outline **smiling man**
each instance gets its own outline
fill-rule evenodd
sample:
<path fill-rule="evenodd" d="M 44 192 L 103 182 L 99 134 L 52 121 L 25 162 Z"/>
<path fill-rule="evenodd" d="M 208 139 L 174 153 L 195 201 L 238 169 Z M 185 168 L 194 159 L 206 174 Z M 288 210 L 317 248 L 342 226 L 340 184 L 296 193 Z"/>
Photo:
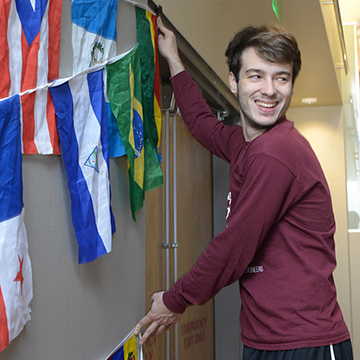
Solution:
<path fill-rule="evenodd" d="M 242 66 L 238 78 L 231 72 L 229 75 L 229 80 L 231 91 L 238 94 L 239 104 L 243 122 L 243 126 L 244 136 L 246 141 L 251 141 L 260 134 L 261 131 L 274 125 L 280 119 L 284 117 L 286 111 L 290 104 L 292 93 L 292 69 L 290 64 L 279 64 L 270 62 L 259 57 L 254 48 L 248 48 L 243 52 L 242 59 Z"/>
<path fill-rule="evenodd" d="M 238 280 L 242 304 L 240 319 L 242 341 L 244 345 L 243 360 L 353 360 L 350 336 L 337 301 L 333 274 L 336 264 L 334 239 L 335 225 L 329 188 L 318 160 L 306 139 L 300 135 L 286 116 L 293 92 L 294 83 L 301 66 L 300 50 L 293 36 L 278 27 L 248 27 L 238 33 L 229 44 L 226 54 L 228 61 L 230 90 L 238 95 L 242 126 L 229 127 L 218 121 L 205 102 L 198 87 L 184 68 L 178 54 L 175 36 L 159 22 L 159 51 L 169 64 L 175 96 L 183 118 L 195 138 L 216 155 L 230 163 L 230 178 L 226 229 L 214 238 L 192 269 L 174 284 L 171 290 L 153 294 L 151 311 L 136 325 L 136 334 L 145 325 L 150 323 L 142 338 L 143 343 L 151 335 L 156 336 L 164 330 L 173 327 L 187 307 L 197 304 L 204 304 L 226 286 Z"/>

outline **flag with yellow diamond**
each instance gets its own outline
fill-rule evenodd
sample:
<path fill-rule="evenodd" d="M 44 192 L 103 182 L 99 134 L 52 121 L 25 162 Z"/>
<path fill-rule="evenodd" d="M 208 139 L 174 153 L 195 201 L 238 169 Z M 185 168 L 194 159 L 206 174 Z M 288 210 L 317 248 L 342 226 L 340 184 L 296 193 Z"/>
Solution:
<path fill-rule="evenodd" d="M 128 166 L 130 193 L 130 201 L 132 216 L 136 221 L 136 212 L 142 208 L 144 199 L 144 191 L 150 191 L 163 184 L 163 178 L 157 154 L 149 139 L 148 123 L 144 121 L 142 99 L 141 66 L 138 46 L 135 46 L 132 50 L 115 62 L 107 65 L 107 92 L 112 111 L 117 121 L 121 138 L 125 147 L 128 160 Z"/>

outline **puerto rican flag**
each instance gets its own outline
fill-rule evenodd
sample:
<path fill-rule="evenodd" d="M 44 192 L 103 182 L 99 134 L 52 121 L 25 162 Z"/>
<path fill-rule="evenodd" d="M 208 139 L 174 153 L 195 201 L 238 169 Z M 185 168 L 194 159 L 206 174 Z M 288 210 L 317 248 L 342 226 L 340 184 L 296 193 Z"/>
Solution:
<path fill-rule="evenodd" d="M 0 6 L 0 71 L 2 80 L 0 84 L 0 99 L 40 87 L 50 81 L 58 78 L 61 26 L 62 0 L 2 0 Z M 55 113 L 52 99 L 47 88 L 21 95 L 22 143 L 22 151 L 26 154 L 60 154 L 58 133 L 56 127 Z"/>

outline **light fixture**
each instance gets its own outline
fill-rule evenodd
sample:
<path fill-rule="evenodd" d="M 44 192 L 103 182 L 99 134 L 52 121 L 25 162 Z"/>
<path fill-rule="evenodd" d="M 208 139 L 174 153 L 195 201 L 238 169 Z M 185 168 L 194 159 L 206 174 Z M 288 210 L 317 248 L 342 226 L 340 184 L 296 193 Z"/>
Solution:
<path fill-rule="evenodd" d="M 313 104 L 317 102 L 317 98 L 313 97 L 306 97 L 308 98 L 303 98 L 301 99 L 302 103 L 307 104 Z"/>

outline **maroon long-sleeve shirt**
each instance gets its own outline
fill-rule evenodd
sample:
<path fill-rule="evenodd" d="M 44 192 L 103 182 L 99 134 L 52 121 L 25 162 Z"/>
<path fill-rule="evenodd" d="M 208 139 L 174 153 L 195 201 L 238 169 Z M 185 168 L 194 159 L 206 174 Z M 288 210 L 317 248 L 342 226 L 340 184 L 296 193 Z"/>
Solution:
<path fill-rule="evenodd" d="M 329 188 L 320 165 L 309 143 L 300 135 L 291 122 L 285 118 L 251 142 L 245 142 L 241 126 L 228 127 L 217 120 L 205 102 L 197 85 L 185 70 L 172 78 L 175 96 L 183 118 L 195 138 L 216 155 L 230 163 L 230 184 L 228 197 L 227 228 L 214 238 L 190 272 L 175 283 L 172 289 L 164 293 L 163 299 L 166 306 L 174 312 L 183 312 L 191 304 L 204 304 L 225 286 L 239 280 L 242 305 L 240 319 L 242 340 L 245 345 L 262 350 L 284 350 L 305 347 L 325 346 L 347 340 L 350 336 L 336 298 L 336 291 L 332 274 L 336 265 L 334 240 L 335 224 Z"/>

